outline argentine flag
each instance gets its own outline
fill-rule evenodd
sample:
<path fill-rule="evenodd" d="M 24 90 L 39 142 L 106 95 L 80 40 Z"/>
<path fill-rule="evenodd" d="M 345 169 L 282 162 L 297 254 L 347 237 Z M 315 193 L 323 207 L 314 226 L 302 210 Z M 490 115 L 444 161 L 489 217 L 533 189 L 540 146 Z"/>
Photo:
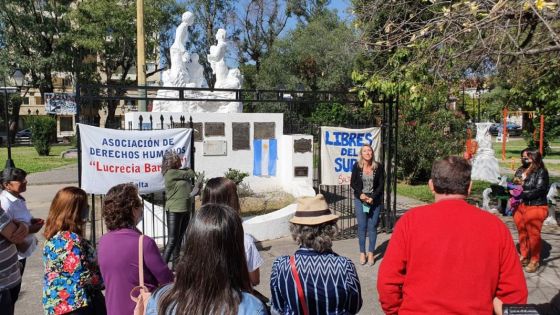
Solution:
<path fill-rule="evenodd" d="M 277 139 L 255 139 L 253 144 L 254 152 L 254 159 L 253 176 L 276 176 L 277 152 Z"/>

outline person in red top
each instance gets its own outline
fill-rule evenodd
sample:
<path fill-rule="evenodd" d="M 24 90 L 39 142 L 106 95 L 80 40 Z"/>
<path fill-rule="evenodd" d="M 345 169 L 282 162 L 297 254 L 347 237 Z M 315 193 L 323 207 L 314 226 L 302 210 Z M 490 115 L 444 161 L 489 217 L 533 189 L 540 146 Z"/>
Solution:
<path fill-rule="evenodd" d="M 510 231 L 503 222 L 493 215 L 469 204 L 465 200 L 471 189 L 471 165 L 463 158 L 453 156 L 434 162 L 429 186 L 435 197 L 435 203 L 411 209 L 398 220 L 379 270 L 377 285 L 381 306 L 386 314 L 492 314 L 494 296 L 507 304 L 526 304 L 528 293 L 526 283 Z"/>

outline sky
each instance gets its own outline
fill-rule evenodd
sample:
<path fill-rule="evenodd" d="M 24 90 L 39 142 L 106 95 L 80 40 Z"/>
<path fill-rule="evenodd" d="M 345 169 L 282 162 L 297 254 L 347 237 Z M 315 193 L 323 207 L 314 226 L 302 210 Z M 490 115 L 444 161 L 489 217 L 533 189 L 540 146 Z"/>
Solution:
<path fill-rule="evenodd" d="M 337 10 L 339 16 L 344 20 L 350 20 L 349 8 L 351 7 L 351 0 L 331 0 L 331 1 L 328 7 L 333 10 Z M 233 52 L 234 47 L 233 47 L 231 42 L 230 44 L 228 54 L 226 57 L 226 62 L 229 67 L 238 67 L 237 61 Z M 285 36 L 286 33 L 293 29 L 297 26 L 297 18 L 293 17 L 288 20 L 285 28 L 279 36 Z M 249 0 L 239 0 L 233 2 L 237 3 L 236 5 L 236 9 L 241 15 L 243 12 L 244 6 Z M 189 5 L 190 1 L 188 0 L 177 0 L 177 2 L 184 4 Z M 170 32 L 174 33 L 175 29 L 171 29 Z"/>

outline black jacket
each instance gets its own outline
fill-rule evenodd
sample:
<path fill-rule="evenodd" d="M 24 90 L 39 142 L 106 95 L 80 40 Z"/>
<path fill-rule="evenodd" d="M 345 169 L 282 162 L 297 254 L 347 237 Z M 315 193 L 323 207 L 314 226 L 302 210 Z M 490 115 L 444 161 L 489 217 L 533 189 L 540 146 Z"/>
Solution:
<path fill-rule="evenodd" d="M 544 168 L 540 168 L 527 176 L 523 183 L 523 191 L 520 197 L 522 199 L 522 203 L 528 206 L 536 206 L 547 205 L 547 195 L 549 187 L 549 178 L 548 171 Z M 516 171 L 515 176 L 521 178 L 522 174 L 525 170 L 525 168 L 521 167 Z"/>
<path fill-rule="evenodd" d="M 383 168 L 381 164 L 375 162 L 377 165 L 374 176 L 373 185 L 373 193 L 369 197 L 374 198 L 374 204 L 381 204 L 382 200 L 384 184 L 384 179 L 385 173 Z M 351 176 L 350 186 L 354 191 L 354 195 L 358 200 L 362 193 L 363 187 L 362 175 L 362 171 L 357 162 L 353 166 Z"/>

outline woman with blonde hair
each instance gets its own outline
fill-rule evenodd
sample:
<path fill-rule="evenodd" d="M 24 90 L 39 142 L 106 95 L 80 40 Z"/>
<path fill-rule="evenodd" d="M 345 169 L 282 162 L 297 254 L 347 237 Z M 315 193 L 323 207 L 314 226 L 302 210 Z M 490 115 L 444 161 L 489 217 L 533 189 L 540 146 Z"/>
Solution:
<path fill-rule="evenodd" d="M 366 144 L 361 147 L 358 160 L 354 165 L 352 169 L 350 185 L 354 192 L 354 197 L 355 213 L 358 225 L 358 234 L 360 253 L 360 264 L 364 265 L 367 261 L 372 266 L 375 262 L 374 254 L 377 235 L 377 225 L 383 202 L 384 171 L 382 166 L 374 160 L 374 151 L 370 144 Z M 366 259 L 366 250 L 365 245 L 366 235 L 369 236 L 369 242 Z"/>
<path fill-rule="evenodd" d="M 84 226 L 89 214 L 87 195 L 83 190 L 77 187 L 65 187 L 57 192 L 52 202 L 46 222 L 44 233 L 46 240 L 43 253 L 43 261 L 45 270 L 43 292 L 43 304 L 46 314 L 105 314 L 105 303 L 102 293 L 103 283 L 97 262 L 95 250 L 88 240 L 84 236 Z"/>

